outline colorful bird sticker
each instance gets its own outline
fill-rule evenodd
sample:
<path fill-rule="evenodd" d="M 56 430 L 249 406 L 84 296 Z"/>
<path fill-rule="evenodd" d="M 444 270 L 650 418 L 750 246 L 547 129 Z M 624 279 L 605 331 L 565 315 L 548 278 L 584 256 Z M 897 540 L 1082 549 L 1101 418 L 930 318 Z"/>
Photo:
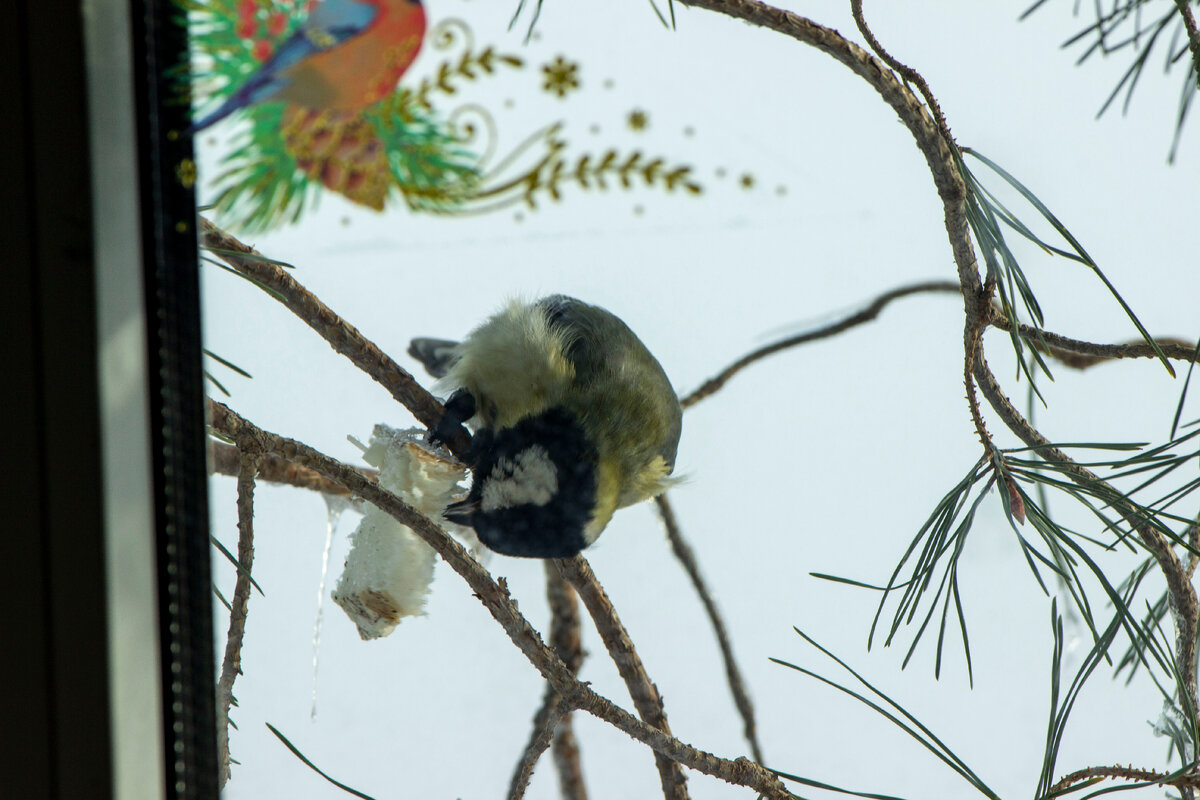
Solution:
<path fill-rule="evenodd" d="M 250 78 L 212 112 L 193 123 L 191 133 L 199 132 L 239 110 L 266 101 L 280 100 L 316 111 L 356 112 L 378 102 L 394 89 L 419 52 L 426 29 L 426 16 L 420 0 L 320 0 L 294 34 L 282 43 Z"/>

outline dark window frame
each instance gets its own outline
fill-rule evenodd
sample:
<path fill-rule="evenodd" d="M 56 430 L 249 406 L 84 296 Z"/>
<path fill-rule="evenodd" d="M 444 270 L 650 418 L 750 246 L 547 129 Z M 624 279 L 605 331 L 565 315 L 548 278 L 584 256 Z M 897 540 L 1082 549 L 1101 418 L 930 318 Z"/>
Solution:
<path fill-rule="evenodd" d="M 6 310 L 0 317 L 0 366 L 10 381 L 6 402 L 4 502 L 15 516 L 1 550 L 16 582 L 10 611 L 17 623 L 2 666 L 17 740 L 6 749 L 5 795 L 44 798 L 217 798 L 213 687 L 214 677 L 194 196 L 187 175 L 191 157 L 186 112 L 170 76 L 187 51 L 182 15 L 170 0 L 11 0 L 0 4 L 0 93 L 8 107 L 0 119 L 0 236 L 5 260 Z M 133 418 L 112 413 L 113 320 L 125 322 L 133 372 Z M 139 665 L 138 673 L 157 677 L 138 686 L 118 665 Z M 121 702 L 137 692 L 139 703 Z"/>

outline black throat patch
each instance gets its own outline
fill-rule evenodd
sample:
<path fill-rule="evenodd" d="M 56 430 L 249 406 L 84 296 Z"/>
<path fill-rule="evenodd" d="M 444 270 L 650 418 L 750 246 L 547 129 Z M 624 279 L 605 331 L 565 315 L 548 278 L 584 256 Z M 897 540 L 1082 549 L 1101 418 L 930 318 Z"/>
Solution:
<path fill-rule="evenodd" d="M 522 420 L 510 428 L 489 432 L 479 441 L 487 443 L 476 453 L 472 489 L 467 499 L 447 509 L 446 518 L 472 526 L 485 546 L 504 555 L 558 559 L 575 555 L 587 545 L 583 530 L 593 514 L 596 496 L 596 452 L 587 441 L 577 417 L 562 408 L 555 408 Z"/>

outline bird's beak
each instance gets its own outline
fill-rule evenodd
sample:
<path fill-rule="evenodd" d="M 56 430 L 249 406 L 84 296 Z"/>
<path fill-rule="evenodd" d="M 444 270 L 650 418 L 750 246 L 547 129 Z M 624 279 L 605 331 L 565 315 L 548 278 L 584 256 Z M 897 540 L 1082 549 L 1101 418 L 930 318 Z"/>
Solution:
<path fill-rule="evenodd" d="M 467 527 L 473 527 L 473 518 L 475 514 L 479 509 L 479 499 L 468 499 L 454 503 L 448 506 L 442 515 L 446 519 L 457 524 Z"/>

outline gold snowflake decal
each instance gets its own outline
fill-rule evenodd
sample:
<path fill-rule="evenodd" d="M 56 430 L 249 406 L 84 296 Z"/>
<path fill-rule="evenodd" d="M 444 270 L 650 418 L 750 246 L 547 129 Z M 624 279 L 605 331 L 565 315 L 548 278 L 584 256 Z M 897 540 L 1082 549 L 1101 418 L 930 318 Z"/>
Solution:
<path fill-rule="evenodd" d="M 630 128 L 636 132 L 640 132 L 644 130 L 648 127 L 648 116 L 644 110 L 636 109 L 629 113 L 627 120 Z"/>
<path fill-rule="evenodd" d="M 580 87 L 578 76 L 578 64 L 574 62 L 568 62 L 561 55 L 556 57 L 552 63 L 544 65 L 542 69 L 545 77 L 543 87 L 544 91 L 555 94 L 560 98 L 565 97 L 567 93 Z"/>

